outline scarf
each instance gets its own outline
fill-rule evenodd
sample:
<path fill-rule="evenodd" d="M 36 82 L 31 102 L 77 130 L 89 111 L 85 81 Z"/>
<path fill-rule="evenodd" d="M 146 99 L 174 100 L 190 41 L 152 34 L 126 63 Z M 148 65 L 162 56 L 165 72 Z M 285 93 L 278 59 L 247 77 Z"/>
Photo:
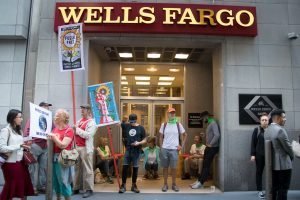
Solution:
<path fill-rule="evenodd" d="M 99 147 L 100 149 L 104 154 L 105 156 L 107 154 L 107 150 L 106 152 L 105 147 L 106 146 L 102 147 L 101 146 Z"/>
<path fill-rule="evenodd" d="M 210 117 L 209 116 L 207 120 L 208 124 L 209 124 L 215 121 L 214 118 Z"/>
<path fill-rule="evenodd" d="M 172 124 L 176 124 L 177 122 L 177 118 L 175 117 L 171 118 L 169 118 L 168 123 Z"/>

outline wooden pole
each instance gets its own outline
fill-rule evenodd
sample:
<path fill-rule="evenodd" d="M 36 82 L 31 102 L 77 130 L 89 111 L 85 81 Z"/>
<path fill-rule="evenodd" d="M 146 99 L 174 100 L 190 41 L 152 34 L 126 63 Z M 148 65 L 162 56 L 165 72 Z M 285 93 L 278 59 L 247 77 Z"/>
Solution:
<path fill-rule="evenodd" d="M 47 175 L 46 192 L 46 200 L 52 200 L 53 196 L 53 187 L 52 183 L 53 171 L 53 141 L 48 139 L 47 142 L 48 159 L 47 160 Z"/>
<path fill-rule="evenodd" d="M 117 180 L 119 188 L 120 188 L 119 172 L 118 169 L 117 163 L 116 161 L 114 149 L 112 141 L 112 137 L 111 128 L 110 126 L 105 126 L 107 127 L 109 142 L 110 140 L 110 147 L 114 162 L 114 166 L 116 177 L 117 175 Z"/>
<path fill-rule="evenodd" d="M 75 93 L 74 78 L 74 71 L 71 71 L 71 79 L 72 85 L 71 83 L 72 87 L 72 101 L 73 117 L 73 123 L 76 124 L 76 106 L 75 97 Z"/>

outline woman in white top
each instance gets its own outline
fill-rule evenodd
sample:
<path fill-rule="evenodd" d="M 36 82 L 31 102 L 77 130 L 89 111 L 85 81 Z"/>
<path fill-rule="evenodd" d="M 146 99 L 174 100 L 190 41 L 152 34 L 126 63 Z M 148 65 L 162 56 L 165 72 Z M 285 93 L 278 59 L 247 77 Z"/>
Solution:
<path fill-rule="evenodd" d="M 0 200 L 9 200 L 15 197 L 19 198 L 23 198 L 26 196 L 30 196 L 34 195 L 34 192 L 29 173 L 27 165 L 23 162 L 23 150 L 31 148 L 24 144 L 23 139 L 21 128 L 21 124 L 23 120 L 21 111 L 13 109 L 8 112 L 7 119 L 8 125 L 1 130 L 0 137 L 0 152 L 8 155 L 6 162 L 2 166 L 3 173 L 5 182 L 3 189 L 1 193 Z"/>

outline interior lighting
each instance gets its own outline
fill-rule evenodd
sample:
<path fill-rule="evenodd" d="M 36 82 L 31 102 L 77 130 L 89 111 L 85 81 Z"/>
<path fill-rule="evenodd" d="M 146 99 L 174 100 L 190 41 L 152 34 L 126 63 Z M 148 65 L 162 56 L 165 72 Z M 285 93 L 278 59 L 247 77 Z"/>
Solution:
<path fill-rule="evenodd" d="M 174 81 L 175 77 L 174 77 L 162 76 L 164 77 L 159 77 L 159 81 Z"/>
<path fill-rule="evenodd" d="M 150 80 L 150 76 L 135 76 L 135 80 L 140 81 L 149 81 Z"/>
<path fill-rule="evenodd" d="M 132 58 L 133 56 L 133 54 L 131 53 L 119 53 L 120 58 Z"/>
<path fill-rule="evenodd" d="M 150 72 L 156 72 L 157 70 L 157 68 L 151 67 L 152 68 L 147 68 L 147 71 Z"/>
<path fill-rule="evenodd" d="M 128 81 L 121 81 L 121 84 L 124 85 L 128 85 Z"/>
<path fill-rule="evenodd" d="M 181 69 L 173 68 L 168 70 L 171 72 L 179 72 L 180 70 Z"/>
<path fill-rule="evenodd" d="M 187 59 L 189 55 L 190 54 L 188 54 L 179 53 L 175 55 L 175 58 L 178 59 Z"/>
<path fill-rule="evenodd" d="M 149 89 L 145 88 L 138 88 L 138 91 L 149 91 Z"/>
<path fill-rule="evenodd" d="M 138 81 L 137 80 L 136 85 L 150 85 L 150 82 L 142 81 Z"/>
<path fill-rule="evenodd" d="M 159 53 L 148 53 L 147 55 L 147 59 L 148 58 L 156 59 L 161 57 L 161 54 Z"/>
<path fill-rule="evenodd" d="M 166 92 L 156 92 L 156 94 L 161 95 L 166 94 Z"/>
<path fill-rule="evenodd" d="M 121 80 L 127 80 L 126 76 L 121 76 Z"/>
<path fill-rule="evenodd" d="M 165 92 L 169 90 L 163 87 L 160 88 L 156 89 L 156 91 L 158 91 Z"/>
<path fill-rule="evenodd" d="M 124 71 L 135 71 L 135 68 L 124 68 Z"/>
<path fill-rule="evenodd" d="M 138 94 L 149 94 L 149 92 L 141 91 L 139 91 Z"/>
<path fill-rule="evenodd" d="M 172 85 L 172 82 L 158 82 L 158 85 Z"/>

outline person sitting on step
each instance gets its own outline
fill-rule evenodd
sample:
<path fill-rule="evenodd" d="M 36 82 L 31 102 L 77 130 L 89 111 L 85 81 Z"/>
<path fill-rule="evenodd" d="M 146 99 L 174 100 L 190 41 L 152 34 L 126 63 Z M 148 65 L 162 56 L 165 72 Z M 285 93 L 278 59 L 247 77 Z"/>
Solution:
<path fill-rule="evenodd" d="M 159 178 L 158 173 L 158 169 L 160 161 L 159 156 L 160 149 L 156 144 L 156 137 L 152 136 L 149 136 L 147 140 L 148 147 L 147 145 L 147 147 L 143 149 L 144 153 L 144 167 L 146 171 L 145 175 L 144 176 L 145 179 L 151 179 L 149 178 L 157 179 Z"/>

